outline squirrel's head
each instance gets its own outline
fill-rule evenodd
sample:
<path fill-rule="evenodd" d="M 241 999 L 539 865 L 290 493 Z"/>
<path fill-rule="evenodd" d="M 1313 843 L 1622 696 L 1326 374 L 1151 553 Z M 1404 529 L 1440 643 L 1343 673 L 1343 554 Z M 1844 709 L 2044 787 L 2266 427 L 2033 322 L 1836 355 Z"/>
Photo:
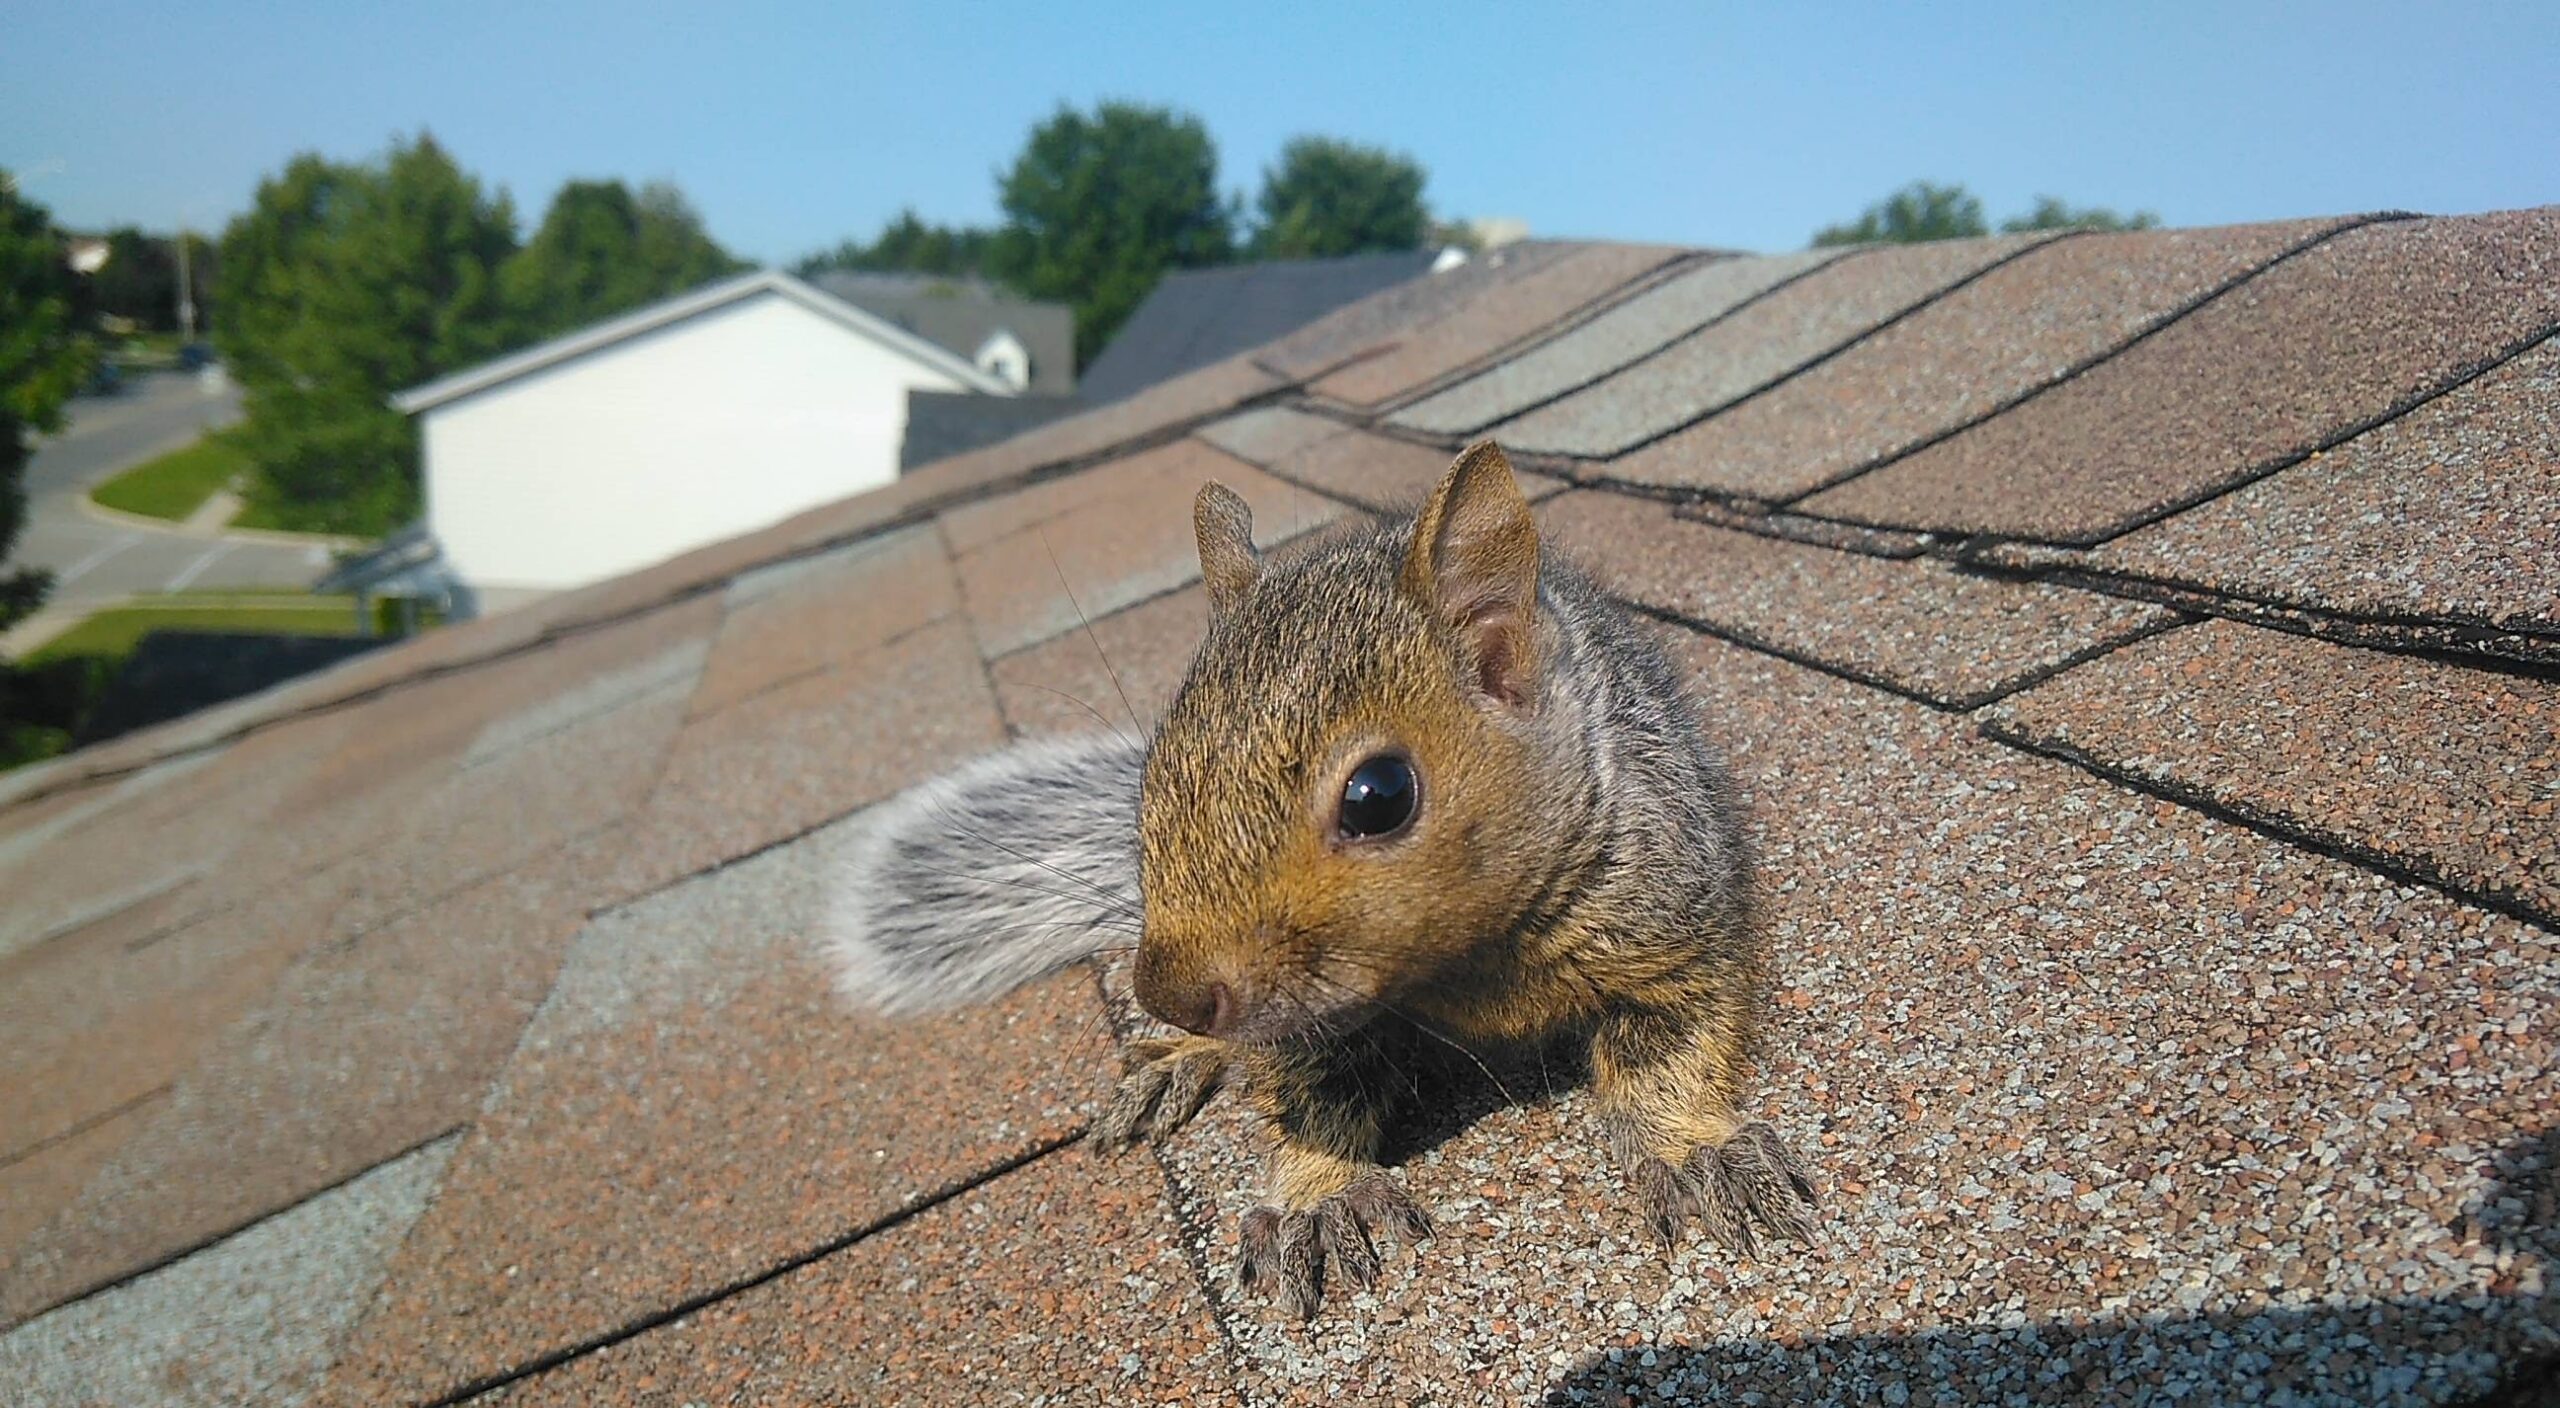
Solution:
<path fill-rule="evenodd" d="M 1540 615 L 1538 532 L 1503 452 L 1487 441 L 1465 449 L 1413 520 L 1265 563 L 1253 549 L 1249 508 L 1221 484 L 1203 488 L 1194 518 L 1211 612 L 1210 628 L 1149 755 L 1140 797 L 1144 928 L 1134 978 L 1140 1004 L 1170 1024 L 1243 1042 L 1280 1041 L 1353 1025 L 1489 942 L 1501 942 L 1533 900 L 1551 830 L 1584 799 L 1543 795 L 1563 786 L 1539 725 L 1553 629 Z"/>

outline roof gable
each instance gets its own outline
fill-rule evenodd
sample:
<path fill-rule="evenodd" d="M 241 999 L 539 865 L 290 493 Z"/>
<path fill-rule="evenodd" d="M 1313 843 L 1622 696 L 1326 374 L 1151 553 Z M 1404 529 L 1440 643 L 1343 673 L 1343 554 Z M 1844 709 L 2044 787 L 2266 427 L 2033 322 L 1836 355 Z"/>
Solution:
<path fill-rule="evenodd" d="M 422 413 L 517 379 L 760 296 L 777 296 L 976 390 L 993 395 L 1013 395 L 1013 389 L 956 353 L 817 289 L 784 271 L 768 269 L 717 282 L 395 394 L 390 404 L 405 415 Z"/>

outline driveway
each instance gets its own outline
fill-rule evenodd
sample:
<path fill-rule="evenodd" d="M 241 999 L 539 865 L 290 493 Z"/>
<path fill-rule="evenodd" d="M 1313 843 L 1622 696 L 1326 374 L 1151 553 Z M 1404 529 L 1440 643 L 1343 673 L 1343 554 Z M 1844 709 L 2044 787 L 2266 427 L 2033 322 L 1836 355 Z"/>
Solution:
<path fill-rule="evenodd" d="M 81 398 L 72 403 L 65 431 L 40 447 L 27 468 L 28 520 L 8 564 L 50 568 L 56 576 L 47 614 L 56 615 L 135 595 L 199 588 L 296 589 L 308 586 L 330 563 L 326 548 L 253 535 L 189 532 L 103 517 L 84 506 L 85 490 L 128 467 L 191 442 L 206 431 L 237 421 L 240 413 L 239 391 L 225 378 L 201 379 L 193 374 L 163 373 L 134 378 L 119 396 Z"/>

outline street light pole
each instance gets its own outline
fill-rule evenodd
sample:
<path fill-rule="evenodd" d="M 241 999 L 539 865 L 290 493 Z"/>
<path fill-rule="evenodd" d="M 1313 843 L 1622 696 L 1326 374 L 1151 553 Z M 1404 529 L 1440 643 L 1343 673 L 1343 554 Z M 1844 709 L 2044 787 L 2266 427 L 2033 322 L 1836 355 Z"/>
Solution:
<path fill-rule="evenodd" d="M 178 313 L 182 334 L 182 345 L 195 342 L 195 326 L 196 308 L 192 293 L 190 254 L 190 236 L 183 222 L 178 239 L 179 289 Z"/>

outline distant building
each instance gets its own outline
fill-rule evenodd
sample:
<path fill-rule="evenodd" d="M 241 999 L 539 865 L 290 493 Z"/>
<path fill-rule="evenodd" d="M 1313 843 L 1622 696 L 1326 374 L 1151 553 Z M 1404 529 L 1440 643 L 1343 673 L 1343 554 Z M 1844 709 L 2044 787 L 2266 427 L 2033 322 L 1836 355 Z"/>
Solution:
<path fill-rule="evenodd" d="M 916 316 L 974 345 L 969 352 L 775 270 L 724 281 L 402 393 L 392 403 L 422 424 L 426 528 L 462 613 L 491 610 L 623 573 L 895 479 L 912 391 L 1014 397 L 1017 371 L 1035 386 L 1042 378 L 1039 332 L 995 339 L 993 325 L 975 330 Z M 971 358 L 986 352 L 993 371 Z"/>
<path fill-rule="evenodd" d="M 1279 338 L 1340 307 L 1433 270 L 1440 251 L 1424 250 L 1323 259 L 1258 262 L 1170 273 L 1162 279 L 1083 374 L 1078 399 L 1089 406 L 1118 400 L 1146 387 Z"/>
<path fill-rule="evenodd" d="M 1018 299 L 981 280 L 898 273 L 834 271 L 812 275 L 808 283 L 963 357 L 1020 393 L 1036 396 L 1064 396 L 1076 391 L 1073 312 L 1067 305 Z"/>

